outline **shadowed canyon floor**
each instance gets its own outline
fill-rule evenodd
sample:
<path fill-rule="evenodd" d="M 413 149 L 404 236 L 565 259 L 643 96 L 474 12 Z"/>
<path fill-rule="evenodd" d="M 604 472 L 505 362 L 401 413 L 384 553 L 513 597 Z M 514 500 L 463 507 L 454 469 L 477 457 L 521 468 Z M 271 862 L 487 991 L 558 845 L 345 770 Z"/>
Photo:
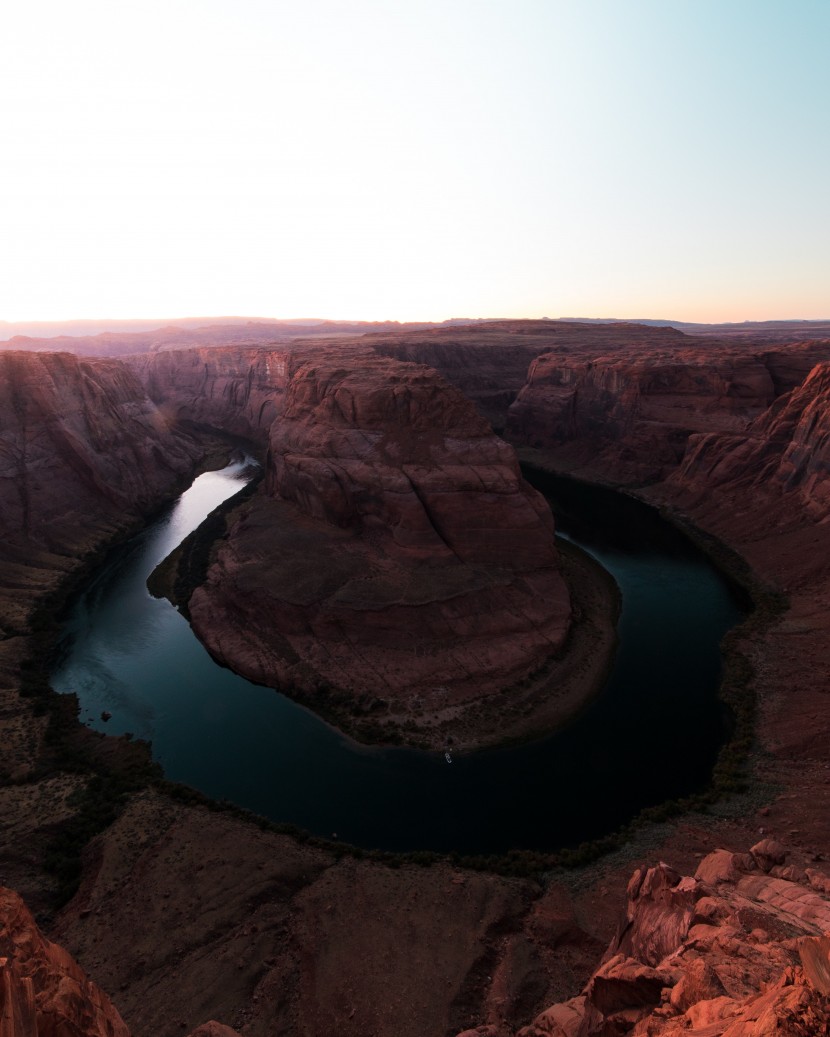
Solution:
<path fill-rule="evenodd" d="M 177 486 L 199 450 L 174 427 L 178 417 L 221 428 L 232 414 L 235 432 L 266 443 L 259 415 L 280 414 L 287 394 L 265 370 L 280 360 L 273 349 L 210 351 L 216 359 L 172 352 L 126 364 L 38 356 L 37 362 L 69 373 L 60 397 L 83 402 L 36 416 L 17 387 L 34 377 L 34 358 L 12 358 L 1 385 L 10 403 L 0 411 L 4 467 L 3 639 L 0 643 L 0 726 L 7 783 L 1 788 L 0 879 L 23 895 L 46 926 L 110 995 L 135 1035 L 184 1033 L 211 1017 L 249 1034 L 453 1034 L 475 1025 L 513 1034 L 557 1004 L 588 991 L 593 1031 L 560 1012 L 550 1014 L 541 1033 L 677 1032 L 720 1034 L 782 1006 L 802 1029 L 732 1029 L 732 1034 L 822 1032 L 825 993 L 815 983 L 815 953 L 786 944 L 803 933 L 766 894 L 825 897 L 810 874 L 830 853 L 830 774 L 828 763 L 830 641 L 825 441 L 827 341 L 786 345 L 665 334 L 665 357 L 652 332 L 615 326 L 579 343 L 579 328 L 545 329 L 501 329 L 488 357 L 493 372 L 518 338 L 541 342 L 540 354 L 506 424 L 516 443 L 538 451 L 548 464 L 612 483 L 627 482 L 739 551 L 760 579 L 787 596 L 786 611 L 738 645 L 752 667 L 751 685 L 758 702 L 757 738 L 749 750 L 746 790 L 710 813 L 640 830 L 625 849 L 583 871 L 534 880 L 464 872 L 449 864 L 391 869 L 377 862 L 343 857 L 147 788 L 119 802 L 120 813 L 84 850 L 80 891 L 57 915 L 50 910 L 58 879 L 47 865 L 57 834 L 70 827 L 94 781 L 88 766 L 55 754 L 55 716 L 21 693 L 20 664 L 32 650 L 31 616 L 36 594 L 54 587 L 95 545 L 129 527 Z M 702 875 L 695 886 L 660 872 L 647 885 L 665 899 L 659 917 L 689 894 L 700 913 L 700 882 L 713 888 L 708 925 L 723 931 L 684 932 L 667 920 L 687 964 L 703 959 L 684 980 L 626 943 L 593 975 L 613 932 L 632 868 L 662 859 L 689 876 L 718 845 L 740 850 L 759 842 L 759 827 L 779 838 L 804 874 L 772 876 L 760 866 L 719 883 Z M 101 777 L 141 750 L 79 730 L 72 735 Z M 110 441 L 166 461 L 107 463 Z M 642 876 L 633 904 L 634 917 L 654 918 Z M 449 377 L 460 388 L 478 375 L 459 362 Z M 90 522 L 75 521 L 72 510 L 81 493 Z M 20 525 L 23 507 L 40 522 Z M 451 334 L 476 342 L 476 328 Z M 618 1002 L 634 989 L 635 1005 Z"/>

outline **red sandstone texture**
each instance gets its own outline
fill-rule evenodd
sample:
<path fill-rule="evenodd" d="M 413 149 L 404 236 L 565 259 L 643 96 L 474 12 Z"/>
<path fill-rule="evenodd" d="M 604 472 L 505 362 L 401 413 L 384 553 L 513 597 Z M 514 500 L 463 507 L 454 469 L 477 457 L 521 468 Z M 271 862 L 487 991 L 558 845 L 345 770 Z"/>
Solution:
<path fill-rule="evenodd" d="M 129 1037 L 129 1031 L 111 1001 L 89 978 L 66 951 L 43 937 L 22 900 L 11 890 L 0 886 L 0 1034 L 4 1037 Z"/>
<path fill-rule="evenodd" d="M 160 501 L 193 466 L 200 448 L 174 434 L 166 417 L 148 398 L 137 378 L 120 363 L 109 360 L 81 360 L 71 354 L 0 353 L 0 565 L 4 569 L 0 598 L 0 631 L 13 629 L 20 620 L 20 604 L 14 591 L 24 586 L 47 588 L 56 571 L 69 571 L 79 558 Z"/>
<path fill-rule="evenodd" d="M 670 490 L 682 495 L 687 504 L 713 492 L 742 493 L 748 501 L 759 493 L 772 502 L 788 500 L 801 506 L 811 521 L 819 522 L 826 516 L 830 505 L 830 365 L 822 363 L 814 367 L 801 385 L 776 400 L 773 406 L 737 434 L 727 435 L 710 432 L 692 437 L 682 463 L 669 481 Z"/>
<path fill-rule="evenodd" d="M 217 552 L 206 582 L 188 602 L 193 626 L 215 655 L 249 677 L 270 685 L 287 683 L 312 694 L 323 684 L 401 704 L 417 693 L 417 708 L 442 708 L 495 691 L 527 675 L 563 645 L 570 619 L 570 604 L 553 541 L 553 520 L 545 500 L 522 480 L 513 449 L 497 438 L 465 397 L 428 368 L 350 350 L 325 349 L 306 360 L 287 358 L 290 373 L 280 417 L 270 428 L 265 495 L 244 509 Z"/>
<path fill-rule="evenodd" d="M 15 892 L 0 885 L 0 1037 L 131 1037 L 128 1028 L 107 995 L 93 982 L 66 950 L 43 936 L 26 906 Z M 239 1037 L 237 1032 L 211 1019 L 195 1029 L 189 1037 Z"/>
<path fill-rule="evenodd" d="M 218 429 L 264 444 L 270 424 L 282 413 L 286 388 L 290 379 L 294 353 L 286 347 L 212 349 L 205 347 L 134 357 L 124 360 L 141 379 L 149 396 L 170 419 Z"/>
<path fill-rule="evenodd" d="M 787 851 L 773 839 L 763 839 L 748 854 L 717 850 L 702 860 L 694 877 L 684 876 L 666 864 L 636 870 L 628 886 L 628 906 L 604 958 L 579 995 L 545 1010 L 529 1025 L 518 1030 L 517 1037 L 703 1037 L 806 1037 L 830 1032 L 830 876 L 819 870 L 785 866 Z M 507 1032 L 497 1025 L 487 1024 L 464 1032 L 458 1037 L 503 1037 Z"/>
<path fill-rule="evenodd" d="M 683 459 L 691 435 L 731 432 L 740 438 L 749 422 L 761 416 L 779 395 L 801 383 L 818 359 L 830 358 L 830 343 L 813 343 L 770 352 L 747 352 L 719 342 L 702 351 L 699 341 L 681 338 L 647 351 L 622 341 L 612 354 L 596 355 L 581 351 L 544 353 L 532 363 L 526 383 L 508 412 L 507 434 L 512 442 L 556 455 L 556 466 L 618 484 L 637 486 L 667 478 Z"/>

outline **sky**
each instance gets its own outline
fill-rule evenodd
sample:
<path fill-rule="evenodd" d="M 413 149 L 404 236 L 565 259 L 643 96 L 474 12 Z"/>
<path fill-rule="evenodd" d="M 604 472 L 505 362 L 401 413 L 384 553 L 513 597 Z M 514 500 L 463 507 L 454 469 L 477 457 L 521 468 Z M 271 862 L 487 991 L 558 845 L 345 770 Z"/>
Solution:
<path fill-rule="evenodd" d="M 0 320 L 237 315 L 295 318 L 439 320 L 455 317 L 646 317 L 701 321 L 830 318 L 830 0 L 166 0 L 30 0 L 4 4 L 0 13 Z"/>

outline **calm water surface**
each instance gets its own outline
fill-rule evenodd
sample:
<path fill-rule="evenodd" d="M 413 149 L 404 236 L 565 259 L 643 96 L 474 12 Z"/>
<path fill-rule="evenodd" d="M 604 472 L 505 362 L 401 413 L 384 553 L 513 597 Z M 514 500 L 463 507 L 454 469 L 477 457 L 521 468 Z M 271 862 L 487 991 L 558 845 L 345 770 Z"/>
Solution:
<path fill-rule="evenodd" d="M 622 495 L 548 476 L 531 476 L 552 503 L 559 531 L 596 557 L 616 578 L 623 595 L 619 648 L 613 672 L 604 690 L 569 727 L 526 747 L 456 755 L 450 766 L 439 753 L 358 747 L 279 693 L 251 683 L 216 665 L 169 602 L 152 598 L 145 587 L 149 572 L 218 504 L 243 486 L 250 472 L 241 460 L 221 471 L 200 475 L 169 511 L 109 561 L 76 602 L 66 623 L 62 662 L 52 677 L 56 690 L 79 694 L 82 722 L 113 734 L 129 732 L 150 742 L 168 777 L 273 818 L 367 847 L 495 852 L 511 848 L 553 849 L 607 833 L 646 806 L 705 786 L 725 731 L 722 710 L 716 698 L 720 667 L 719 640 L 743 613 L 727 585 L 699 551 L 651 509 Z"/>

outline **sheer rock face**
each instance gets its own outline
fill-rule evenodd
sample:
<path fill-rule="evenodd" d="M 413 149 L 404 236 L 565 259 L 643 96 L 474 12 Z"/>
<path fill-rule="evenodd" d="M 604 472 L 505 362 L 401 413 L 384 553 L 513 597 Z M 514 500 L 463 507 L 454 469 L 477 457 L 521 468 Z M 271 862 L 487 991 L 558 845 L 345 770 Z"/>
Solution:
<path fill-rule="evenodd" d="M 785 868 L 772 862 L 787 854 L 782 847 L 767 840 L 747 854 L 718 850 L 702 861 L 695 877 L 683 877 L 665 864 L 637 870 L 629 883 L 627 908 L 605 956 L 579 996 L 545 1010 L 530 1025 L 519 1030 L 517 1037 L 683 1037 L 795 1037 L 830 1032 L 830 939 L 825 934 L 830 927 L 830 877 L 815 873 L 799 882 L 782 877 Z M 505 1030 L 489 1025 L 493 1037 L 505 1037 Z M 460 1037 L 488 1033 L 487 1024 Z"/>
<path fill-rule="evenodd" d="M 772 501 L 790 500 L 807 509 L 813 521 L 827 516 L 830 502 L 830 363 L 820 363 L 813 368 L 802 384 L 776 400 L 769 410 L 752 422 L 738 435 L 711 433 L 693 437 L 683 463 L 667 484 L 667 490 L 692 501 L 716 490 L 720 492 L 750 494 L 754 500 L 760 494 Z"/>
<path fill-rule="evenodd" d="M 0 353 L 0 565 L 4 571 L 3 588 L 47 587 L 82 556 L 159 501 L 192 466 L 199 452 L 195 445 L 172 433 L 166 417 L 148 398 L 136 376 L 116 360 L 83 360 L 69 354 Z M 20 621 L 13 593 L 0 609 L 0 627 Z"/>
<path fill-rule="evenodd" d="M 111 1001 L 90 979 L 65 950 L 42 936 L 25 904 L 13 891 L 0 886 L 0 1032 L 3 1037 L 129 1037 L 129 1031 Z"/>
<path fill-rule="evenodd" d="M 211 427 L 263 443 L 271 424 L 281 414 L 294 360 L 292 351 L 288 347 L 262 348 L 243 347 L 219 348 L 198 348 L 131 357 L 125 360 L 141 378 L 150 397 L 173 418 Z"/>
<path fill-rule="evenodd" d="M 665 477 L 681 460 L 689 437 L 693 432 L 737 431 L 768 407 L 775 395 L 775 383 L 766 365 L 757 356 L 731 356 L 720 360 L 681 352 L 645 355 L 622 350 L 614 354 L 593 357 L 544 354 L 531 363 L 527 382 L 509 411 L 507 428 L 511 441 L 554 451 L 558 462 L 602 472 L 608 480 L 621 483 L 645 483 Z"/>
<path fill-rule="evenodd" d="M 77 525 L 85 526 L 99 517 L 153 504 L 164 487 L 192 465 L 193 453 L 170 434 L 169 421 L 147 397 L 138 379 L 124 366 L 115 361 L 81 360 L 69 354 L 0 353 L 0 517 L 6 537 L 17 533 L 16 540 L 50 544 L 71 543 Z"/>
<path fill-rule="evenodd" d="M 493 691 L 526 675 L 563 644 L 571 612 L 553 541 L 553 521 L 545 501 L 522 481 L 513 450 L 495 436 L 470 403 L 432 370 L 359 351 L 325 350 L 296 365 L 288 385 L 281 416 L 270 428 L 266 494 L 244 512 L 217 553 L 206 584 L 190 597 L 192 625 L 218 657 L 250 677 L 268 684 L 289 681 L 311 693 L 321 680 L 355 692 L 399 699 L 414 692 L 446 702 Z"/>

